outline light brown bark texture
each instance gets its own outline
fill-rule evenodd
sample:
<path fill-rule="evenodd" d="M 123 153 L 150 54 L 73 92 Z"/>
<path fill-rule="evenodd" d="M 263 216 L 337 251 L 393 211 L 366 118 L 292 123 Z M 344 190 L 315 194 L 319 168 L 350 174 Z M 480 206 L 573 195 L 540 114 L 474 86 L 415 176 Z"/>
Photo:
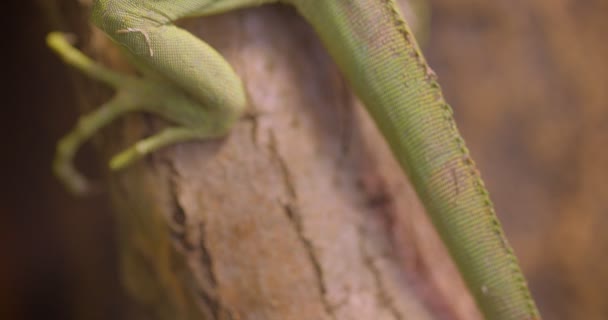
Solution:
<path fill-rule="evenodd" d="M 180 24 L 212 45 L 229 60 L 243 80 L 249 96 L 249 115 L 240 120 L 227 137 L 211 141 L 178 144 L 157 152 L 123 171 L 109 174 L 109 188 L 116 211 L 116 221 L 119 229 L 123 282 L 136 303 L 132 318 L 191 319 L 476 319 L 478 314 L 447 254 L 440 243 L 406 178 L 392 157 L 384 141 L 308 25 L 290 8 L 283 6 L 266 6 L 214 17 L 184 21 Z M 166 124 L 153 116 L 134 115 L 105 131 L 96 141 L 106 158 Z M 128 69 L 113 46 L 98 30 L 79 34 L 87 51 L 105 64 L 120 69 Z M 84 92 L 91 107 L 106 99 L 89 91 Z"/>

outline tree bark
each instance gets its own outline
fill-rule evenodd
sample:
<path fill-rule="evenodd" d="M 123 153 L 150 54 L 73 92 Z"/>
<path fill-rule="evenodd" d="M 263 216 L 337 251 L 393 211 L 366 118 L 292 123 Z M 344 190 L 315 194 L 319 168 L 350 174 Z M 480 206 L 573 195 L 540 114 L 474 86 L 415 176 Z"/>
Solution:
<path fill-rule="evenodd" d="M 240 11 L 220 16 L 184 21 L 180 24 L 209 43 L 227 58 L 242 78 L 248 92 L 250 116 L 244 117 L 227 137 L 211 141 L 184 143 L 166 148 L 120 172 L 108 174 L 108 186 L 116 212 L 116 222 L 119 228 L 123 281 L 134 302 L 130 318 L 189 319 L 477 319 L 479 315 L 408 182 L 391 155 L 384 141 L 308 25 L 291 8 L 275 5 Z M 106 130 L 96 140 L 105 163 L 109 157 L 142 137 L 158 131 L 165 123 L 153 116 L 133 115 Z M 129 69 L 111 43 L 96 29 L 81 28 L 78 34 L 86 51 L 105 64 L 121 70 Z M 97 94 L 96 84 L 82 89 L 89 105 L 94 106 L 106 99 L 107 94 Z M 77 19 L 89 9 L 82 7 Z"/>

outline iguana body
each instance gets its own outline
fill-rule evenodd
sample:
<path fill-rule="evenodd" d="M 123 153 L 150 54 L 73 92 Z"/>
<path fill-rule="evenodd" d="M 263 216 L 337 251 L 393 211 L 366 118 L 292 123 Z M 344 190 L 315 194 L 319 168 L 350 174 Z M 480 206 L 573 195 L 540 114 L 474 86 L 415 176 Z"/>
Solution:
<path fill-rule="evenodd" d="M 435 76 L 422 55 L 394 0 L 284 0 L 296 8 L 314 28 L 347 79 L 374 119 L 415 188 L 439 233 L 449 250 L 485 317 L 493 320 L 540 319 L 516 259 L 503 234 L 487 192 L 453 119 L 451 109 L 444 100 Z M 79 144 L 99 128 L 124 112 L 139 110 L 157 113 L 179 125 L 144 140 L 112 159 L 111 166 L 117 169 L 162 146 L 190 139 L 201 139 L 225 134 L 245 108 L 246 96 L 241 82 L 229 65 L 218 53 L 193 35 L 173 25 L 172 21 L 180 18 L 214 14 L 275 1 L 268 0 L 97 0 L 93 10 L 93 22 L 124 48 L 133 62 L 146 75 L 141 80 L 109 73 L 87 63 L 84 57 L 60 44 L 60 39 L 51 37 L 51 42 L 70 62 L 117 88 L 117 96 L 99 111 L 80 123 L 79 127 L 61 141 L 55 166 L 57 172 L 74 191 L 82 191 L 86 186 L 85 181 L 72 169 L 71 159 Z"/>

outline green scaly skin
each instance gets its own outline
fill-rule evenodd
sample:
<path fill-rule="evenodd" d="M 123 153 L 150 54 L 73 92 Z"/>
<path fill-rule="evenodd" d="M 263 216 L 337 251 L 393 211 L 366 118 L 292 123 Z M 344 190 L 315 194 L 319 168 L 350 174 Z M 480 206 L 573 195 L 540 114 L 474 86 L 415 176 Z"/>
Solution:
<path fill-rule="evenodd" d="M 409 28 L 393 0 L 286 0 L 281 2 L 295 6 L 314 28 L 387 140 L 395 156 L 410 179 L 486 319 L 499 320 L 526 320 L 541 319 L 516 259 L 503 233 L 487 191 L 452 117 L 452 110 L 444 100 L 435 75 L 428 66 Z M 110 164 L 113 169 L 120 169 L 158 148 L 185 140 L 204 139 L 225 134 L 245 108 L 246 96 L 240 80 L 226 61 L 212 48 L 186 31 L 174 26 L 171 22 L 183 17 L 203 16 L 279 1 L 271 0 L 97 0 L 94 6 L 92 21 L 121 46 L 144 76 L 140 78 L 118 75 L 96 65 L 70 46 L 57 34 L 49 35 L 49 43 L 69 63 L 77 66 L 88 74 L 116 88 L 117 95 L 99 110 L 80 121 L 79 126 L 60 142 L 54 170 L 72 191 L 82 193 L 87 190 L 86 180 L 73 169 L 71 162 L 77 147 L 100 128 L 125 112 L 142 111 L 155 113 L 174 122 L 176 126 L 139 142 L 113 158 Z"/>

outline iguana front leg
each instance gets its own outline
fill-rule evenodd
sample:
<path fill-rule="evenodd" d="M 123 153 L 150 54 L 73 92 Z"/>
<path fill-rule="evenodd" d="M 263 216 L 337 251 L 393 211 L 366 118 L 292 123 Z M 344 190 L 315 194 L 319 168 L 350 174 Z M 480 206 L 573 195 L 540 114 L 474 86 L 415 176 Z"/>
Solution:
<path fill-rule="evenodd" d="M 177 125 L 136 143 L 111 159 L 110 168 L 115 170 L 123 168 L 134 161 L 162 147 L 186 140 L 211 138 L 224 135 L 242 113 L 246 105 L 246 96 L 241 81 L 223 57 L 208 45 L 188 32 L 172 24 L 174 20 L 187 16 L 217 13 L 235 8 L 260 4 L 259 0 L 203 1 L 181 1 L 179 6 L 175 1 L 138 2 L 148 6 L 137 6 L 133 1 L 111 0 L 99 0 L 94 3 L 92 21 L 122 47 L 124 52 L 144 76 L 138 77 L 118 74 L 97 64 L 69 45 L 62 35 L 55 33 L 48 35 L 48 43 L 64 60 L 89 76 L 107 84 L 116 90 L 115 96 L 95 112 L 81 117 L 75 129 L 59 141 L 54 162 L 54 172 L 69 190 L 77 194 L 84 194 L 90 189 L 87 180 L 73 167 L 73 159 L 78 147 L 101 128 L 127 112 L 143 111 L 157 114 Z"/>

